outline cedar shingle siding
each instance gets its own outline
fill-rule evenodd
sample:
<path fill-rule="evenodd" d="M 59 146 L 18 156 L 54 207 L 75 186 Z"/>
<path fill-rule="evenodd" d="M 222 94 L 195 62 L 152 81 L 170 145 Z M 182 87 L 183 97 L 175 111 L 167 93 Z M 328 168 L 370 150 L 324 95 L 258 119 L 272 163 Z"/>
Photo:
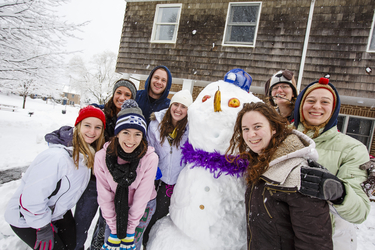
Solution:
<path fill-rule="evenodd" d="M 311 0 L 246 1 L 251 2 L 262 2 L 261 12 L 255 47 L 222 46 L 224 32 L 229 2 L 247 2 L 245 1 L 195 0 L 182 0 L 180 1 L 163 1 L 127 2 L 126 10 L 116 71 L 125 73 L 147 75 L 156 65 L 166 65 L 170 70 L 173 77 L 193 80 L 216 81 L 223 78 L 226 72 L 234 68 L 241 68 L 248 72 L 253 78 L 252 86 L 263 86 L 271 75 L 281 69 L 288 69 L 294 71 L 297 81 L 298 79 L 311 1 Z M 330 73 L 331 81 L 338 89 L 340 96 L 348 96 L 366 98 L 375 98 L 375 53 L 366 52 L 369 36 L 374 15 L 375 0 L 316 0 L 315 4 L 302 81 L 301 89 L 311 82 Z M 182 4 L 177 40 L 175 44 L 155 43 L 150 43 L 155 12 L 157 4 L 169 4 L 178 3 Z M 371 117 L 375 117 L 373 110 L 363 107 Z M 373 70 L 372 74 L 367 74 L 365 68 L 370 66 Z M 373 139 L 371 152 L 375 154 L 375 143 Z M 192 30 L 196 30 L 195 36 Z"/>

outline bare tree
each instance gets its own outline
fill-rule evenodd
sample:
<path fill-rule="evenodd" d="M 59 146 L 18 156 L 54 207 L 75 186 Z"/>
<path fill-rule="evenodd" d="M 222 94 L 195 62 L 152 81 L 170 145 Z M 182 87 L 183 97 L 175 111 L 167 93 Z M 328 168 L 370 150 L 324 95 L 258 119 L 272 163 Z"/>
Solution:
<path fill-rule="evenodd" d="M 115 72 L 116 61 L 117 57 L 115 53 L 106 51 L 99 54 L 94 55 L 88 64 L 84 62 L 80 56 L 76 56 L 69 62 L 68 69 L 68 73 L 72 87 L 74 87 L 77 91 L 81 92 L 81 98 L 92 99 L 87 96 L 94 98 L 94 102 L 100 104 L 104 104 L 111 95 L 114 82 L 121 77 L 119 74 Z"/>
<path fill-rule="evenodd" d="M 18 88 L 20 83 L 29 82 L 33 82 L 39 85 L 53 83 L 56 79 L 58 72 L 62 67 L 62 55 L 68 53 L 63 50 L 66 37 L 75 37 L 74 33 L 82 24 L 69 24 L 56 14 L 56 8 L 62 4 L 68 2 L 68 0 L 0 0 L 0 86 L 4 86 L 10 89 Z M 30 75 L 33 76 L 32 80 L 29 79 Z"/>

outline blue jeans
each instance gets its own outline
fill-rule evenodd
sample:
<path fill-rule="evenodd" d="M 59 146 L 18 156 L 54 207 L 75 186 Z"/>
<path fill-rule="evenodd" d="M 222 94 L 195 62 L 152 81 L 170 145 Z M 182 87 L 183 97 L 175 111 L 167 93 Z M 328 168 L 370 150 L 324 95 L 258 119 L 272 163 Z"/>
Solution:
<path fill-rule="evenodd" d="M 140 250 L 142 245 L 143 235 L 143 233 L 146 229 L 156 209 L 156 198 L 154 199 L 149 201 L 147 204 L 144 214 L 140 220 L 139 225 L 136 227 L 135 232 L 134 240 L 136 248 L 136 250 Z M 107 242 L 107 240 L 111 232 L 109 227 L 110 226 L 106 225 L 105 232 L 105 242 Z"/>
<path fill-rule="evenodd" d="M 76 222 L 76 245 L 75 250 L 84 250 L 84 245 L 87 238 L 87 234 L 93 219 L 95 217 L 98 207 L 97 199 L 96 180 L 92 178 L 89 183 L 86 189 L 80 198 L 76 205 L 75 213 L 74 217 Z"/>

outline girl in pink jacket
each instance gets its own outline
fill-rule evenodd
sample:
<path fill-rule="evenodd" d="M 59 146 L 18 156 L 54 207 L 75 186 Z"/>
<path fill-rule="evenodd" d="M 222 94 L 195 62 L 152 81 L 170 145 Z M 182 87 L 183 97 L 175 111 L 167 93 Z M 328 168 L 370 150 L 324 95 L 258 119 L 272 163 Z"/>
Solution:
<path fill-rule="evenodd" d="M 115 136 L 108 142 L 104 146 L 95 156 L 95 160 L 94 167 L 97 180 L 98 202 L 107 225 L 105 235 L 105 243 L 101 249 L 141 249 L 142 235 L 155 210 L 156 204 L 156 192 L 154 186 L 154 181 L 156 174 L 158 162 L 158 157 L 153 148 L 148 146 L 146 138 L 147 125 L 141 110 L 134 100 L 126 100 L 122 106 L 122 110 L 118 113 L 118 117 L 115 128 Z"/>

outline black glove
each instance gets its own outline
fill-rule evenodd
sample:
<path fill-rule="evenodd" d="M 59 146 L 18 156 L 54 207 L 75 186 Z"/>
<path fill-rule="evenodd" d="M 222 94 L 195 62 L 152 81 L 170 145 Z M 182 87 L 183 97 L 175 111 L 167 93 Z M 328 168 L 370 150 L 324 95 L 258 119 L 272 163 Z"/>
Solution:
<path fill-rule="evenodd" d="M 313 197 L 324 200 L 328 200 L 335 204 L 341 204 L 343 201 L 346 194 L 344 185 L 341 180 L 331 173 L 326 169 L 322 166 L 316 162 L 312 160 L 308 160 L 308 166 L 301 167 L 301 187 L 299 191 L 301 193 Z"/>
<path fill-rule="evenodd" d="M 57 230 L 55 226 L 51 223 L 50 223 L 45 226 L 41 228 L 37 229 L 36 234 L 36 240 L 35 244 L 34 249 L 44 250 L 45 249 L 53 249 L 54 247 L 54 232 L 57 232 Z"/>

